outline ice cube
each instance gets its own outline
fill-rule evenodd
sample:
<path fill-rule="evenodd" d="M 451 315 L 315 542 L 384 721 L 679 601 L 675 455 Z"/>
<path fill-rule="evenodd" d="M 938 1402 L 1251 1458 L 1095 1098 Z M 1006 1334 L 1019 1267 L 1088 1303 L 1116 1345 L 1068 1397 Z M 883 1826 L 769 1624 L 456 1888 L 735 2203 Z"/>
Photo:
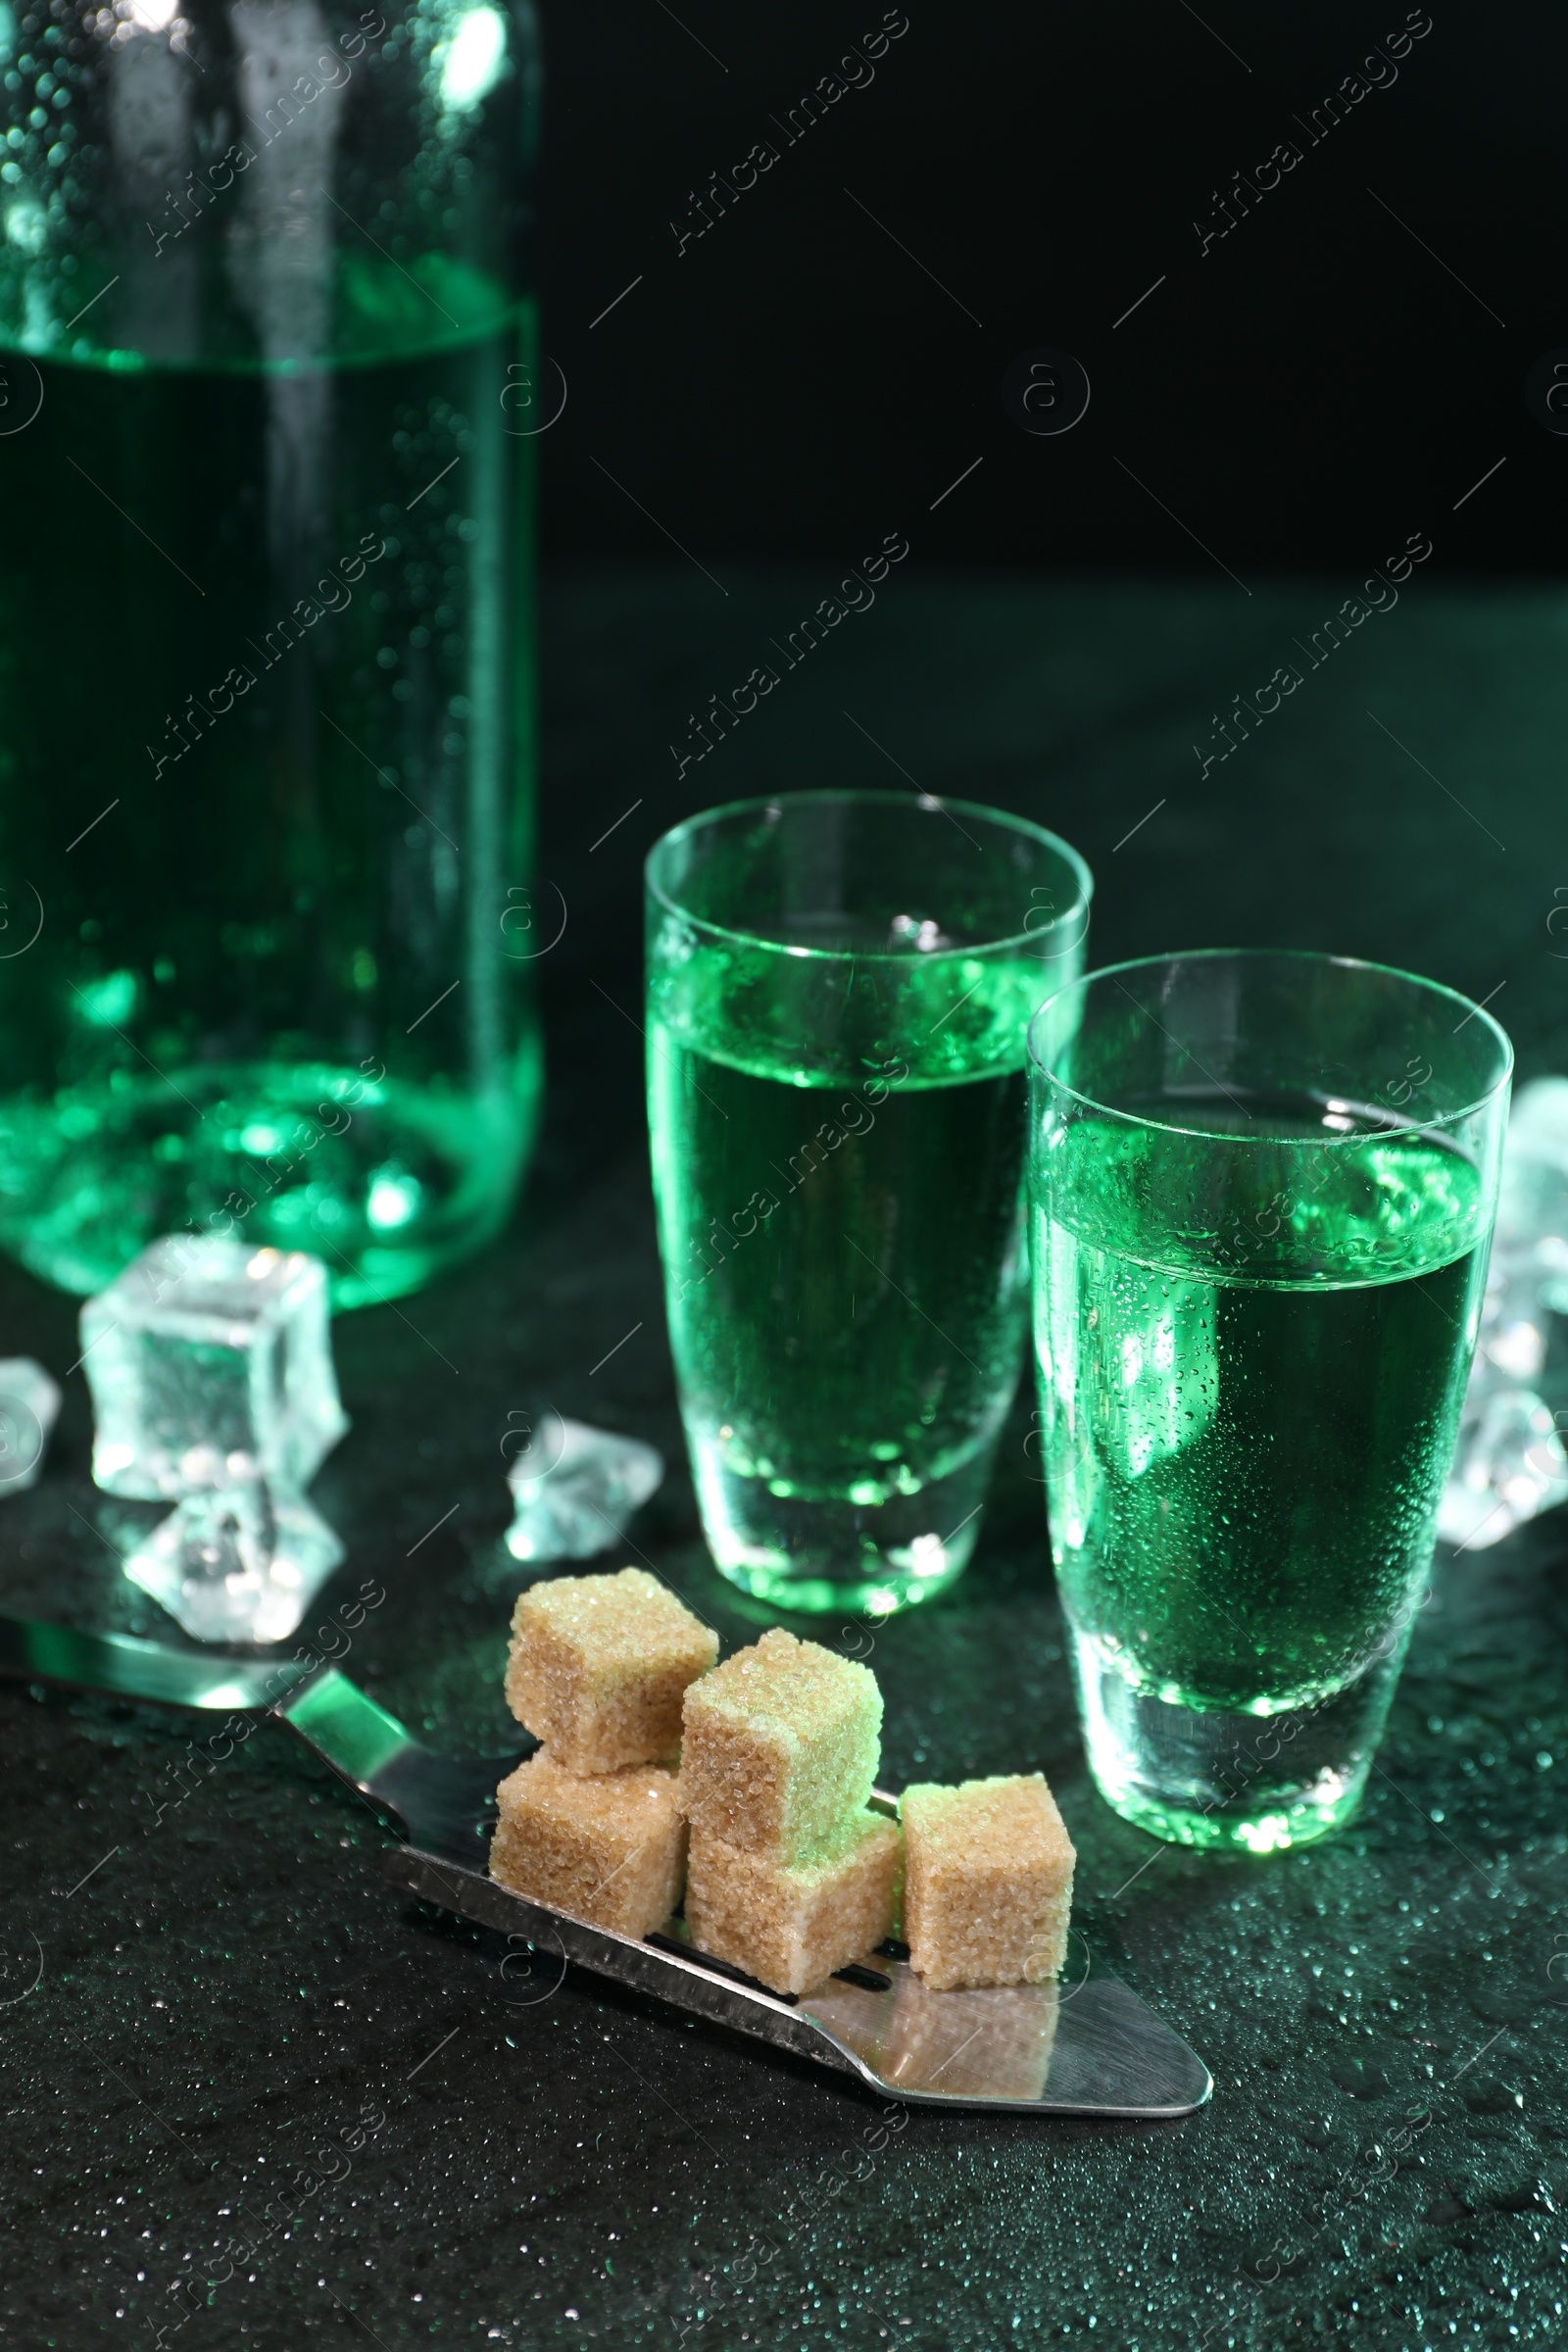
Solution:
<path fill-rule="evenodd" d="M 1545 1363 L 1548 1344 L 1548 1314 L 1542 1298 L 1542 1274 L 1534 1250 L 1511 1236 L 1495 1237 L 1488 1270 L 1471 1387 L 1488 1392 L 1501 1381 L 1527 1387 L 1537 1383 Z"/>
<path fill-rule="evenodd" d="M 1513 1098 L 1507 1137 L 1508 1152 L 1516 1155 L 1557 1158 L 1568 1168 L 1568 1077 L 1549 1076 L 1537 1079 L 1522 1087 Z"/>
<path fill-rule="evenodd" d="M 656 1491 L 665 1474 L 662 1456 L 648 1444 L 565 1418 L 551 1410 L 508 1473 L 515 1513 L 505 1540 L 509 1550 L 520 1562 L 590 1557 L 614 1546 L 633 1514 Z"/>
<path fill-rule="evenodd" d="M 344 1557 L 344 1547 L 330 1527 L 302 1497 L 256 1480 L 236 1489 L 204 1491 L 186 1497 L 124 1561 L 124 1573 L 163 1605 L 188 1634 L 199 1640 L 265 1643 L 281 1641 L 295 1630 L 319 1586 Z"/>
<path fill-rule="evenodd" d="M 35 1484 L 61 1401 L 61 1390 L 39 1364 L 29 1358 L 0 1359 L 0 1498 L 21 1493 Z"/>
<path fill-rule="evenodd" d="M 1560 1381 L 1551 1373 L 1552 1313 L 1568 1310 L 1568 1078 L 1544 1078 L 1524 1087 L 1514 1101 L 1505 1141 L 1497 1216 L 1477 1345 L 1452 1469 L 1438 1515 L 1439 1536 L 1468 1551 L 1489 1548 L 1530 1519 L 1568 1499 L 1568 1459 L 1559 1426 L 1565 1418 L 1544 1399 L 1560 1396 Z"/>
<path fill-rule="evenodd" d="M 1500 1384 L 1478 1399 L 1473 1390 L 1468 1397 L 1454 1464 L 1439 1509 L 1439 1537 L 1468 1552 L 1489 1548 L 1525 1522 L 1568 1498 L 1568 1457 L 1551 1412 L 1538 1395 L 1513 1385 Z"/>
<path fill-rule="evenodd" d="M 1531 1251 L 1537 1264 L 1544 1302 L 1553 1312 L 1568 1312 L 1568 1079 L 1552 1077 L 1531 1082 L 1515 1098 L 1506 1136 L 1497 1220 L 1497 1246 Z"/>
<path fill-rule="evenodd" d="M 300 1493 L 348 1426 L 338 1396 L 329 1339 L 325 1268 L 315 1256 L 210 1236 L 175 1234 L 155 1242 L 80 1311 L 81 1342 L 95 1411 L 94 1477 L 109 1492 L 148 1499 L 241 1487 L 262 1477 Z"/>

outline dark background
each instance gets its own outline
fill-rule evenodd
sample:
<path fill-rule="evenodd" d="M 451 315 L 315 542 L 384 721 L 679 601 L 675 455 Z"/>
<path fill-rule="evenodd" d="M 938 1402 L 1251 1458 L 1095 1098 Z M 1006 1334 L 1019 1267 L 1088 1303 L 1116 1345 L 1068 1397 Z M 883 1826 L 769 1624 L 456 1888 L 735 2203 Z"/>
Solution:
<path fill-rule="evenodd" d="M 570 386 L 566 412 L 543 442 L 547 555 L 674 557 L 665 531 L 695 556 L 853 560 L 896 528 L 922 560 L 1081 567 L 1231 568 L 1371 568 L 1418 529 L 1433 535 L 1444 569 L 1549 569 L 1558 560 L 1567 445 L 1531 420 L 1522 389 L 1531 363 L 1568 340 L 1561 291 L 1563 20 L 1543 9 L 1499 12 L 1433 3 L 1430 32 L 1315 147 L 1301 123 L 1407 17 L 1399 3 L 1258 12 L 1227 0 L 1077 10 L 907 0 L 908 31 L 794 147 L 774 125 L 883 16 L 881 0 L 728 9 L 704 1 L 606 0 L 574 10 L 546 4 L 548 116 L 542 199 L 544 340 Z M 1045 346 L 1074 353 L 1094 387 L 1084 421 L 1059 439 L 1026 434 L 1004 413 L 1000 381 L 1016 356 Z M 780 161 L 678 257 L 670 223 L 694 220 L 690 197 L 766 137 Z M 1215 197 L 1289 138 L 1303 160 L 1201 257 L 1194 222 L 1216 223 Z"/>
<path fill-rule="evenodd" d="M 545 1136 L 506 1243 L 415 1299 L 342 1318 L 333 1337 L 353 1431 L 315 1490 L 351 1550 L 322 1613 L 374 1575 L 387 1590 L 346 1661 L 353 1678 L 439 1744 L 497 1746 L 511 1596 L 501 1431 L 537 1401 L 660 1444 L 671 1472 L 630 1541 L 737 1645 L 757 1629 L 707 1561 L 684 1462 L 660 1300 L 641 1095 L 640 859 L 691 808 L 757 789 L 916 782 L 1058 825 L 1097 870 L 1094 960 L 1204 943 L 1307 945 L 1403 962 L 1494 1003 L 1530 1074 L 1563 1065 L 1565 615 L 1553 583 L 1466 576 L 1551 567 L 1567 446 L 1531 421 L 1522 378 L 1568 332 L 1554 313 L 1561 32 L 1541 14 L 1437 13 L 1403 64 L 1202 262 L 1191 225 L 1404 18 L 1334 7 L 1260 24 L 1236 5 L 999 14 L 909 2 L 909 32 L 682 261 L 665 223 L 881 19 L 880 6 L 723 14 L 710 1 L 621 0 L 550 10 L 544 341 L 567 373 L 567 410 L 539 443 L 547 499 L 542 873 L 568 916 L 541 970 L 552 1070 Z M 187 1719 L 36 1687 L 0 1702 L 0 2079 L 10 2158 L 0 2344 L 228 2352 L 368 2345 L 996 2352 L 999 2344 L 1366 2352 L 1561 2345 L 1567 2240 L 1564 1567 L 1560 1513 L 1492 1549 L 1440 1558 L 1362 1817 L 1339 1839 L 1259 1860 L 1157 1849 L 1100 1801 L 1082 1765 L 1022 1396 L 1005 1439 L 981 1548 L 952 1595 L 878 1632 L 889 1781 L 1045 1769 L 1079 1847 L 1078 1921 L 1096 1955 L 1193 2041 L 1218 2078 L 1213 2105 L 1178 2127 L 918 2114 L 871 2177 L 845 2189 L 832 2169 L 871 2110 L 852 2091 L 574 1973 L 534 2000 L 493 1939 L 390 1891 L 375 1871 L 385 1831 L 310 1754 L 269 1726 L 148 1829 L 190 1755 Z M 8 1608 L 172 1639 L 161 1613 L 121 1576 L 78 1368 L 38 1488 L 6 1505 Z M 666 743 L 892 530 L 912 542 L 872 615 L 841 625 L 709 760 L 678 776 Z M 1211 711 L 1256 686 L 1413 532 L 1435 544 L 1396 612 L 1369 619 L 1232 759 L 1201 769 Z M 1042 345 L 1076 352 L 1094 382 L 1088 415 L 1062 439 L 1026 436 L 1002 408 L 1004 368 Z M 75 1355 L 74 1303 L 0 1268 L 0 1334 L 63 1374 Z M 172 2336 L 175 2298 L 271 2210 L 301 2218 Z M 311 2183 L 367 2102 L 384 2118 L 346 2177 Z M 984 325 L 979 327 L 843 194 L 848 186 Z M 742 2259 L 761 2239 L 778 2252 L 747 2287 Z M 1371 186 L 1474 295 L 1368 197 Z"/>
<path fill-rule="evenodd" d="M 1043 1769 L 1078 1847 L 1074 1920 L 1095 1956 L 1192 2042 L 1217 2077 L 1212 2105 L 1178 2125 L 916 2112 L 873 2166 L 849 2180 L 870 2097 L 578 1972 L 525 1977 L 501 1940 L 394 1892 L 377 1873 L 388 1831 L 280 1726 L 265 1726 L 211 1771 L 190 1759 L 214 1729 L 169 1710 L 14 1684 L 0 1690 L 0 2352 L 1561 2352 L 1568 2280 L 1568 1677 L 1564 1514 L 1548 1514 L 1496 1547 L 1439 1557 L 1361 1817 L 1321 1845 L 1256 1858 L 1157 1846 L 1094 1793 L 1079 1742 L 1023 1392 L 1004 1436 L 980 1546 L 954 1591 L 875 1631 L 888 1784 Z M 1187 737 L 1217 692 L 1258 678 L 1336 603 L 1322 582 L 1010 580 L 906 563 L 870 616 L 836 630 L 722 749 L 677 783 L 655 725 L 662 703 L 731 676 L 753 639 L 799 616 L 814 565 L 735 567 L 727 602 L 676 555 L 667 565 L 584 566 L 546 599 L 546 857 L 570 919 L 544 962 L 551 1073 L 545 1131 L 514 1229 L 497 1249 L 415 1297 L 339 1318 L 332 1340 L 352 1429 L 312 1491 L 350 1555 L 302 1630 L 309 1639 L 371 1578 L 387 1594 L 354 1631 L 345 1671 L 434 1745 L 495 1752 L 510 1735 L 501 1687 L 517 1565 L 504 1549 L 506 1432 L 539 1403 L 659 1445 L 670 1471 L 627 1542 L 737 1648 L 764 1619 L 710 1567 L 685 1464 L 662 1308 L 641 1097 L 639 861 L 649 840 L 689 809 L 757 779 L 860 783 L 885 764 L 846 710 L 923 779 L 1066 825 L 1100 877 L 1091 951 L 1097 961 L 1188 942 L 1273 941 L 1377 953 L 1494 998 L 1530 1071 L 1561 1066 L 1567 966 L 1547 920 L 1568 876 L 1559 777 L 1568 715 L 1561 593 L 1547 584 L 1434 582 L 1356 633 L 1232 760 L 1199 782 Z M 60 1374 L 67 1401 L 38 1486 L 3 1503 L 6 1609 L 174 1641 L 173 1628 L 119 1568 L 127 1505 L 94 1488 L 74 1301 L 0 1266 L 0 1337 Z M 828 1617 L 794 1630 L 863 1654 L 864 1630 Z M 345 2135 L 367 2109 L 382 2119 L 344 2171 Z M 225 2265 L 280 2217 L 257 2260 Z"/>

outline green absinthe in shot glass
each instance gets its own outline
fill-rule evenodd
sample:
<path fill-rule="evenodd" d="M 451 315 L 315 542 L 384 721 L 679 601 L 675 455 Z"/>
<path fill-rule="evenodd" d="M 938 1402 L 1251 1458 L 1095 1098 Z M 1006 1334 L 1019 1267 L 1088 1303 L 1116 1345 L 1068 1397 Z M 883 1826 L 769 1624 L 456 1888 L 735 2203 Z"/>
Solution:
<path fill-rule="evenodd" d="M 1033 1209 L 1037 1349 L 1054 1558 L 1072 1636 L 1086 1744 L 1098 1785 L 1120 1813 L 1160 1837 L 1265 1851 L 1324 1835 L 1358 1803 L 1419 1605 L 1477 1326 L 1493 1219 L 1512 1055 L 1497 1025 L 1447 990 L 1375 966 L 1315 956 L 1219 954 L 1137 963 L 1090 977 L 1045 1007 L 1034 1026 Z"/>
<path fill-rule="evenodd" d="M 710 811 L 668 834 L 649 858 L 649 1084 L 653 1160 L 673 1352 L 706 1534 L 718 1567 L 741 1588 L 795 1609 L 893 1608 L 942 1590 L 965 1565 L 975 1542 L 998 1437 L 1017 1387 L 1027 1316 L 1025 1037 L 1033 1008 L 1081 963 L 1091 882 L 1078 857 L 1037 826 L 982 808 L 903 795 L 806 793 Z"/>

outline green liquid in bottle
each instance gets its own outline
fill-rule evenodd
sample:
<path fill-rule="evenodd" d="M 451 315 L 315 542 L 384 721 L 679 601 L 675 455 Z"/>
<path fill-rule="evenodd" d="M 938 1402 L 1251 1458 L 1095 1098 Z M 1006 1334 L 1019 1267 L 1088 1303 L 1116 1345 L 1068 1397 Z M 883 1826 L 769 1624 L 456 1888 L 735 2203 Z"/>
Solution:
<path fill-rule="evenodd" d="M 0 440 L 0 1245 L 44 1278 L 79 1293 L 100 1289 L 150 1237 L 191 1226 L 318 1252 L 342 1306 L 408 1292 L 493 1234 L 506 1216 L 536 1124 L 541 1070 L 529 966 L 543 940 L 529 892 L 533 730 L 528 558 L 532 542 L 533 453 L 506 395 L 533 347 L 533 314 L 459 264 L 427 258 L 408 270 L 361 259 L 339 270 L 331 363 L 183 367 L 75 343 L 72 363 L 0 352 L 6 416 L 37 413 Z"/>

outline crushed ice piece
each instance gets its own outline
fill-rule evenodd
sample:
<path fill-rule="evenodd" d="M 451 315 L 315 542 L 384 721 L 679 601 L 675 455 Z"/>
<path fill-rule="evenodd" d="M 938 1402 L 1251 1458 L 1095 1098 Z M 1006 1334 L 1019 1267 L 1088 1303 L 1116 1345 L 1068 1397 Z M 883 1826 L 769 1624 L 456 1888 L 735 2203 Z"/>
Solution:
<path fill-rule="evenodd" d="M 0 1498 L 21 1493 L 35 1484 L 61 1403 L 61 1390 L 44 1369 L 32 1358 L 0 1359 Z"/>
<path fill-rule="evenodd" d="M 1473 1416 L 1468 1404 L 1452 1471 L 1441 1502 L 1438 1523 L 1439 1537 L 1468 1552 L 1489 1548 L 1524 1523 L 1568 1498 L 1568 1455 L 1550 1410 L 1538 1395 L 1519 1387 L 1501 1386 L 1486 1396 Z"/>
<path fill-rule="evenodd" d="M 1568 1416 L 1550 1409 L 1555 1389 L 1548 1369 L 1554 1314 L 1568 1312 L 1568 1079 L 1550 1076 L 1522 1088 L 1513 1104 L 1504 1147 L 1498 1210 L 1478 1339 L 1452 1467 L 1438 1515 L 1438 1535 L 1467 1551 L 1489 1548 L 1525 1522 L 1568 1498 L 1568 1459 L 1559 1426 Z"/>
<path fill-rule="evenodd" d="M 329 1339 L 326 1271 L 319 1260 L 301 1251 L 260 1248 L 212 1236 L 174 1234 L 154 1242 L 80 1312 L 81 1342 L 95 1414 L 94 1478 L 108 1492 L 147 1499 L 183 1496 L 201 1489 L 232 1489 L 265 1476 L 300 1493 L 348 1427 L 339 1399 Z"/>
<path fill-rule="evenodd" d="M 1544 1317 L 1539 1312 L 1534 1315 L 1516 1315 L 1507 1320 L 1500 1319 L 1483 1341 L 1486 1355 L 1492 1366 L 1515 1383 L 1523 1384 L 1537 1379 L 1545 1364 L 1546 1336 L 1543 1326 Z"/>
<path fill-rule="evenodd" d="M 152 1244 L 80 1312 L 83 1360 L 95 1412 L 94 1478 L 109 1493 L 146 1499 L 178 1498 L 178 1507 L 124 1559 L 124 1573 L 168 1608 L 187 1633 L 206 1641 L 269 1642 L 287 1638 L 344 1553 L 339 1539 L 304 1498 L 303 1489 L 349 1425 L 339 1400 L 330 1345 L 325 1268 L 315 1256 L 211 1236 L 175 1233 Z"/>
<path fill-rule="evenodd" d="M 598 1430 L 551 1411 L 526 1449 L 514 1459 L 507 1475 L 515 1512 L 505 1541 L 516 1560 L 535 1562 L 593 1556 L 615 1545 L 632 1516 L 661 1485 L 664 1474 L 663 1458 L 652 1446 L 622 1435 Z"/>
<path fill-rule="evenodd" d="M 1549 1077 L 1532 1082 L 1515 1098 L 1506 1137 L 1496 1237 L 1505 1248 L 1530 1250 L 1537 1263 L 1545 1305 L 1555 1313 L 1568 1312 L 1568 1078 Z"/>
<path fill-rule="evenodd" d="M 1533 1257 L 1548 1308 L 1555 1312 L 1568 1311 L 1568 1079 L 1550 1078 L 1535 1081 L 1521 1091 L 1514 1103 L 1506 1138 L 1497 1222 L 1498 1242 L 1511 1251 L 1526 1251 Z"/>
<path fill-rule="evenodd" d="M 1568 1171 L 1568 1077 L 1549 1076 L 1533 1080 L 1514 1095 L 1507 1133 L 1507 1152 L 1516 1169 L 1528 1163 L 1553 1163 Z"/>
<path fill-rule="evenodd" d="M 331 1528 L 304 1498 L 256 1481 L 231 1490 L 204 1490 L 185 1498 L 123 1562 L 124 1574 L 160 1602 L 192 1638 L 210 1642 L 278 1642 L 294 1631 L 316 1592 L 344 1556 L 344 1547 Z"/>
<path fill-rule="evenodd" d="M 1488 1394 L 1500 1381 L 1520 1386 L 1535 1384 L 1544 1370 L 1549 1343 L 1549 1313 L 1543 1301 L 1540 1269 L 1531 1250 L 1517 1247 L 1509 1237 L 1495 1237 L 1484 1296 L 1471 1387 Z"/>

